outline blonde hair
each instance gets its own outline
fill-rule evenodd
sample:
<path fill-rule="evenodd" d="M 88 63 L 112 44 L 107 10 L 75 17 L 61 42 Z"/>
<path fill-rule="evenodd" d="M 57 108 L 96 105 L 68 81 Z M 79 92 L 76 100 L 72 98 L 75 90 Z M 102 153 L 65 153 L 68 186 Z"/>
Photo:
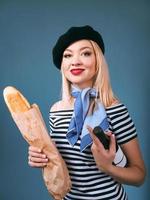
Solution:
<path fill-rule="evenodd" d="M 102 103 L 103 103 L 105 107 L 108 107 L 112 105 L 119 100 L 114 96 L 110 82 L 109 74 L 108 70 L 108 66 L 106 62 L 105 58 L 100 48 L 97 44 L 96 42 L 90 40 L 91 43 L 94 50 L 96 61 L 96 74 L 95 79 L 93 84 L 93 88 L 94 88 L 98 91 L 99 95 L 98 100 Z M 66 78 L 64 75 L 63 71 L 61 69 L 62 77 L 62 99 L 64 102 L 68 102 L 68 103 L 73 101 L 73 97 L 71 95 L 71 84 Z"/>

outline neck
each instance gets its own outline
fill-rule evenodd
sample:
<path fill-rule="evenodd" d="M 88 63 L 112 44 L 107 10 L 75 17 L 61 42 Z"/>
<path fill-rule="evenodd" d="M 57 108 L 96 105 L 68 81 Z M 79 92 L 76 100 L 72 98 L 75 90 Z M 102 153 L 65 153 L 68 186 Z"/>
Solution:
<path fill-rule="evenodd" d="M 74 89 L 81 91 L 88 88 L 94 88 L 92 86 L 80 87 L 78 85 L 72 84 L 71 87 L 72 91 Z"/>
<path fill-rule="evenodd" d="M 77 84 L 72 84 L 74 87 L 79 89 L 82 90 L 86 88 L 93 88 L 93 83 L 91 82 L 87 83 Z"/>

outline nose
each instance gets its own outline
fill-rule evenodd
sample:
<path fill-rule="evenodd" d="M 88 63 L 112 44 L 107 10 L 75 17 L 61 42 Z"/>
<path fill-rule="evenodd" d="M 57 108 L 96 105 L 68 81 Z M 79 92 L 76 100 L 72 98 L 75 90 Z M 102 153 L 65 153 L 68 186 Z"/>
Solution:
<path fill-rule="evenodd" d="M 74 66 L 80 66 L 81 64 L 81 63 L 80 59 L 78 55 L 75 56 L 74 55 L 71 61 L 71 65 Z"/>
<path fill-rule="evenodd" d="M 70 65 L 77 67 L 75 66 L 80 66 L 82 64 L 78 62 L 74 62 Z"/>

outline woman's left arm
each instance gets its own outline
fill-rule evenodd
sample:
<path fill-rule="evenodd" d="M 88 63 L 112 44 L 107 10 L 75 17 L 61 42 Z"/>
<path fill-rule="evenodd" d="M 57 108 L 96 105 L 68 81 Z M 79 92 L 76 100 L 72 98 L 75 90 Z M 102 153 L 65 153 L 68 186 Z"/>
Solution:
<path fill-rule="evenodd" d="M 139 186 L 143 184 L 146 175 L 146 171 L 143 159 L 141 153 L 139 145 L 138 140 L 139 139 L 135 138 L 130 141 L 122 145 L 121 148 L 124 153 L 126 157 L 128 162 L 127 167 L 121 168 L 123 167 L 117 167 L 113 165 L 110 165 L 110 168 L 107 169 L 107 174 L 111 175 L 113 178 L 122 183 L 137 186 Z"/>
<path fill-rule="evenodd" d="M 117 181 L 121 183 L 130 185 L 139 186 L 143 183 L 146 175 L 146 171 L 143 159 L 141 153 L 139 145 L 138 140 L 139 139 L 135 138 L 126 143 L 120 146 L 125 155 L 128 161 L 128 163 L 126 167 L 119 167 L 112 164 L 116 152 L 115 143 L 115 138 L 113 134 L 110 134 L 110 146 L 109 150 L 105 150 L 101 142 L 97 139 L 95 135 L 94 136 L 91 129 L 90 131 L 92 135 L 93 141 L 93 143 L 91 149 L 96 163 L 99 169 L 112 177 Z"/>

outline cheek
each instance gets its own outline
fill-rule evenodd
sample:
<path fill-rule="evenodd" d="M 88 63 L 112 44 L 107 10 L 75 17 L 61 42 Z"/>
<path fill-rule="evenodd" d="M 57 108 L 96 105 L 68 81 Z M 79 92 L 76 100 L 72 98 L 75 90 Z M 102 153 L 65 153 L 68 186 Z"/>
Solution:
<path fill-rule="evenodd" d="M 69 68 L 70 67 L 66 66 L 63 64 L 61 67 L 62 73 L 64 74 L 64 78 L 65 77 L 68 79 L 70 77 L 69 72 L 70 74 Z"/>
<path fill-rule="evenodd" d="M 68 67 L 70 63 L 69 59 L 63 59 L 61 65 L 62 66 L 65 68 L 67 68 Z"/>
<path fill-rule="evenodd" d="M 86 65 L 88 70 L 92 73 L 95 73 L 96 71 L 96 67 L 95 62 L 93 62 L 89 63 L 91 62 L 87 63 L 87 65 Z"/>
<path fill-rule="evenodd" d="M 95 58 L 91 58 L 84 60 L 84 62 L 83 62 L 86 67 L 93 71 L 95 70 L 96 72 L 96 62 Z"/>
<path fill-rule="evenodd" d="M 62 61 L 61 66 L 62 71 L 65 73 L 69 70 L 69 66 L 68 62 L 64 61 Z"/>

